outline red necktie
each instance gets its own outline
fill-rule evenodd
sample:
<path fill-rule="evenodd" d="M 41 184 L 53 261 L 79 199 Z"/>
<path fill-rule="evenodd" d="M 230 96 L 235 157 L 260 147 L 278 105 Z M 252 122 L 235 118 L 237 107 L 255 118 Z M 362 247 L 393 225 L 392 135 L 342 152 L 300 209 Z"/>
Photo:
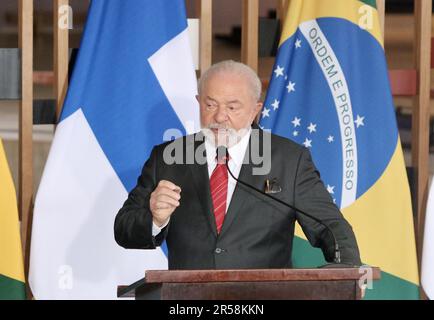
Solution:
<path fill-rule="evenodd" d="M 213 203 L 214 213 L 216 221 L 217 231 L 219 234 L 222 227 L 225 215 L 226 209 L 227 196 L 228 184 L 228 174 L 227 169 L 225 165 L 225 159 L 221 159 L 218 163 L 211 176 L 210 181 L 210 185 L 211 195 Z"/>

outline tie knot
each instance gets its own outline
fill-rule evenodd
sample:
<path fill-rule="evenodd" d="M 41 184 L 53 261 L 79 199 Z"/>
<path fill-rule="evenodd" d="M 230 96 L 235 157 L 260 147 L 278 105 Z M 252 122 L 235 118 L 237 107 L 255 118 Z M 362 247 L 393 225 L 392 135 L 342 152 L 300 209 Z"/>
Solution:
<path fill-rule="evenodd" d="M 224 164 L 231 159 L 230 158 L 230 157 L 226 147 L 221 146 L 217 148 L 216 153 L 216 160 L 218 164 Z"/>
<path fill-rule="evenodd" d="M 226 162 L 230 160 L 230 156 L 224 156 L 220 157 L 216 156 L 216 158 L 217 164 L 221 165 L 226 164 Z"/>

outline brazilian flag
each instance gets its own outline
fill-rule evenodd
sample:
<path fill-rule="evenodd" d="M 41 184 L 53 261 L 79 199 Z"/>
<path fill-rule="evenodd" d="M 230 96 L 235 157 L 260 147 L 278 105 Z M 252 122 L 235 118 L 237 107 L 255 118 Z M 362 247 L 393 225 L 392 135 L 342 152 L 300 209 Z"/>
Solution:
<path fill-rule="evenodd" d="M 410 194 L 401 145 L 397 127 L 384 52 L 384 48 L 375 1 L 337 0 L 291 0 L 260 122 L 262 128 L 291 139 L 309 148 L 325 186 L 334 200 L 354 229 L 364 263 L 382 268 L 381 280 L 373 282 L 373 288 L 366 291 L 366 299 L 415 299 L 419 298 L 417 263 Z M 298 225 L 292 258 L 295 267 L 314 267 L 325 263 L 321 251 L 310 246 Z"/>
<path fill-rule="evenodd" d="M 15 192 L 12 179 L 6 159 L 1 138 L 0 140 L 0 300 L 6 300 L 25 299 L 24 271 L 20 235 L 20 231 L 16 198 Z"/>

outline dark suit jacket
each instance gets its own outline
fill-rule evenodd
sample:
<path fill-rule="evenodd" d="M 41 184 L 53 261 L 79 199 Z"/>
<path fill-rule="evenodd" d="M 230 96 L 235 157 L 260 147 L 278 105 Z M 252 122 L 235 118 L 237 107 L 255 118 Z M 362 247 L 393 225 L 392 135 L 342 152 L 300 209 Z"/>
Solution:
<path fill-rule="evenodd" d="M 224 222 L 221 233 L 217 234 L 211 199 L 207 164 L 165 164 L 163 157 L 165 147 L 173 146 L 173 142 L 156 146 L 144 166 L 136 186 L 131 192 L 117 215 L 114 227 L 115 239 L 120 246 L 133 249 L 154 249 L 166 239 L 169 253 L 168 257 L 169 269 L 235 269 L 258 268 L 291 268 L 291 254 L 295 220 L 299 222 L 310 243 L 315 247 L 321 248 L 327 261 L 333 261 L 334 253 L 334 244 L 332 236 L 322 225 L 284 206 L 237 183 Z M 271 171 L 266 175 L 251 175 L 254 166 L 251 162 L 242 166 L 238 178 L 264 191 L 265 180 L 276 178 L 282 190 L 274 196 L 320 219 L 330 227 L 334 232 L 340 247 L 342 261 L 355 265 L 361 264 L 356 240 L 352 229 L 333 202 L 323 184 L 307 149 L 287 139 L 260 130 L 260 141 L 266 135 L 270 135 L 271 147 Z M 169 223 L 158 236 L 152 237 L 152 217 L 149 207 L 149 196 L 160 180 L 169 180 L 182 188 L 180 205 L 171 216 Z M 175 143 L 183 143 L 185 150 L 204 150 L 203 135 L 199 133 L 176 140 Z M 246 155 L 253 146 L 251 140 Z"/>

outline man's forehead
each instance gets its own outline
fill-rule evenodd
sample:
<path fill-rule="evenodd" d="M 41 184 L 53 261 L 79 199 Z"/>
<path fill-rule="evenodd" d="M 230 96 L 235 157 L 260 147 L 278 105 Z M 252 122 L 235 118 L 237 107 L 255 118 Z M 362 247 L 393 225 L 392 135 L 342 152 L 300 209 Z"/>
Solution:
<path fill-rule="evenodd" d="M 239 99 L 240 95 L 248 91 L 249 89 L 249 83 L 244 79 L 240 77 L 214 77 L 210 78 L 204 83 L 203 92 L 204 95 L 214 99 L 219 95 L 224 96 L 230 99 Z"/>
<path fill-rule="evenodd" d="M 240 99 L 236 98 L 225 98 L 223 97 L 221 102 L 228 103 L 241 103 Z M 219 102 L 219 99 L 220 98 L 208 95 L 204 98 L 206 98 L 206 100 L 210 100 L 212 101 Z"/>

